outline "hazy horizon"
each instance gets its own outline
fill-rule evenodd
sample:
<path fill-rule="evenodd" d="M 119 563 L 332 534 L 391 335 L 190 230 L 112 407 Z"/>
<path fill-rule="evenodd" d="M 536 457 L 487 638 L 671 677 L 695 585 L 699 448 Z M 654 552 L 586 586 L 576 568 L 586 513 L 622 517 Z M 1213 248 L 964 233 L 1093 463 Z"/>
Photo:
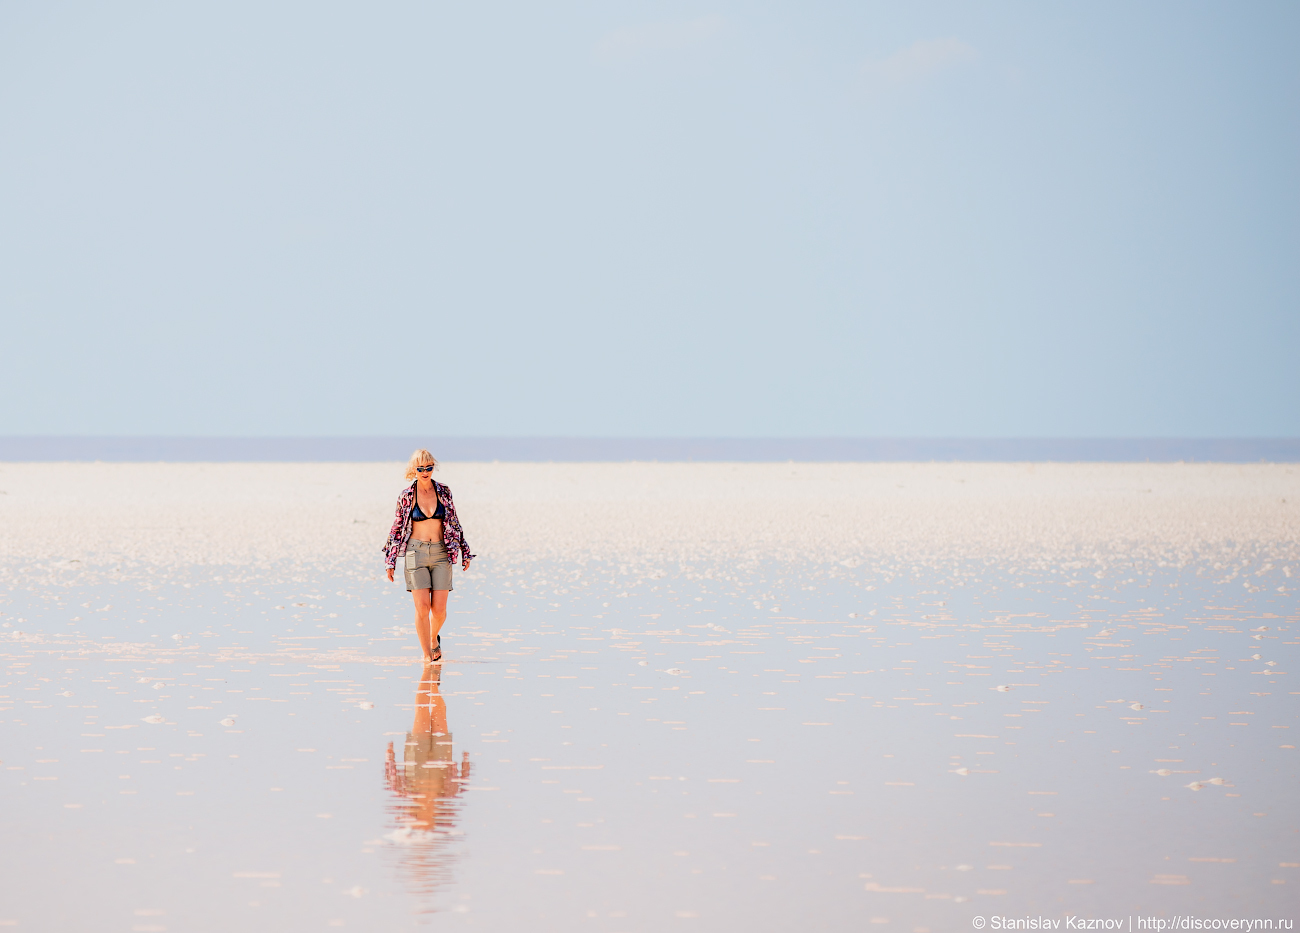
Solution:
<path fill-rule="evenodd" d="M 0 436 L 0 462 L 357 462 L 404 461 L 412 449 L 430 448 L 441 461 L 478 462 L 617 462 L 640 461 L 683 462 L 963 462 L 1218 462 L 1223 463 L 1300 462 L 1300 438 L 1279 439 L 1257 438 L 839 438 L 533 437 L 442 437 L 430 436 L 278 437 L 109 437 Z"/>

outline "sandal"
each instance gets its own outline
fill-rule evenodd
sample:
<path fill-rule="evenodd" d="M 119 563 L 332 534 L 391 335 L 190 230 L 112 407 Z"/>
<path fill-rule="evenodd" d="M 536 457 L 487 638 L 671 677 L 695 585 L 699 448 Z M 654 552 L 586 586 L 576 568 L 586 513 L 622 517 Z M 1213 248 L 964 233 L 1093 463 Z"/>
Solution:
<path fill-rule="evenodd" d="M 440 644 L 440 635 L 436 636 L 437 640 L 434 649 L 434 653 L 429 656 L 429 662 L 432 663 L 438 662 L 442 660 L 442 656 Z"/>

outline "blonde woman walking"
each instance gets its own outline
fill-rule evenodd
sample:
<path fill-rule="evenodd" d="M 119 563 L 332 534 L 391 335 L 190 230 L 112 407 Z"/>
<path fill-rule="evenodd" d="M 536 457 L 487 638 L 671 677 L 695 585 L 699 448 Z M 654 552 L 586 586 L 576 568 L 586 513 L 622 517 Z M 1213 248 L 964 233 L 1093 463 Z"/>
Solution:
<path fill-rule="evenodd" d="M 427 662 L 441 662 L 440 631 L 446 619 L 448 593 L 452 590 L 452 566 L 460 558 L 463 570 L 467 571 L 474 556 L 470 551 L 456 514 L 450 488 L 431 479 L 437 462 L 428 450 L 418 449 L 410 456 L 405 478 L 414 481 L 398 496 L 395 519 L 384 549 L 388 581 L 393 582 L 397 558 L 403 557 L 406 588 L 414 598 L 416 635 Z"/>

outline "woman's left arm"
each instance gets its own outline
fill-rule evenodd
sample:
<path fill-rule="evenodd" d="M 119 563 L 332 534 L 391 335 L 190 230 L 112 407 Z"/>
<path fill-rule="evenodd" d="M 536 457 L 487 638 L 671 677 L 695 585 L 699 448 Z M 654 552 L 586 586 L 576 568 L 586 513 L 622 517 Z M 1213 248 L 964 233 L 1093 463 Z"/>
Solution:
<path fill-rule="evenodd" d="M 461 553 L 463 570 L 468 570 L 471 562 L 475 556 L 471 553 L 456 512 L 450 488 L 446 488 L 447 502 L 447 523 L 454 534 Z"/>

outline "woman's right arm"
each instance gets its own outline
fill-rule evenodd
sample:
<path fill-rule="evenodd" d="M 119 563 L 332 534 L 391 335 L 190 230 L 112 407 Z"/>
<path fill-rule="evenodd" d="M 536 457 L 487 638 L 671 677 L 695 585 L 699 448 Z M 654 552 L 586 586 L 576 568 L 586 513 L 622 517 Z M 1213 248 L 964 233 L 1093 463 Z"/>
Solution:
<path fill-rule="evenodd" d="M 395 518 L 384 548 L 387 570 L 387 578 L 391 583 L 394 579 L 394 570 L 397 557 L 396 550 L 399 545 L 404 524 L 403 507 L 403 497 L 399 495 L 395 511 Z"/>

